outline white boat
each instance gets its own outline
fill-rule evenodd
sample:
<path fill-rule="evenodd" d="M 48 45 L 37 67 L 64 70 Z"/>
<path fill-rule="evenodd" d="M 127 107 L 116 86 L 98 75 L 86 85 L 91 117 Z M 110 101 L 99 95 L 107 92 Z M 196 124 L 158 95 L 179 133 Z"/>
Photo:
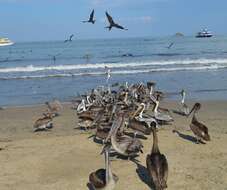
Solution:
<path fill-rule="evenodd" d="M 206 38 L 214 36 L 213 35 L 211 32 L 206 29 L 201 30 L 203 31 L 197 33 L 196 37 L 199 38 Z"/>
<path fill-rule="evenodd" d="M 15 43 L 13 42 L 7 38 L 0 38 L 0 46 L 5 46 L 12 45 Z"/>

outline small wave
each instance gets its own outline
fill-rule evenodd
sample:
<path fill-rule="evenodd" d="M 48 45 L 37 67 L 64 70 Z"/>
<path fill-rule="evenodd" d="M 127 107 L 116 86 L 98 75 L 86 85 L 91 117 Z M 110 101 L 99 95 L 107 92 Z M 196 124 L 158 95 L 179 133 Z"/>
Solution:
<path fill-rule="evenodd" d="M 74 70 L 87 69 L 104 69 L 105 67 L 114 68 L 122 68 L 148 66 L 158 66 L 179 65 L 202 65 L 217 64 L 215 65 L 223 64 L 227 64 L 227 59 L 192 59 L 194 60 L 189 59 L 187 60 L 183 60 L 163 61 L 141 62 L 120 63 L 107 63 L 87 64 L 66 65 L 42 66 L 35 66 L 31 65 L 23 67 L 14 67 L 0 68 L 0 73 L 8 73 L 13 72 L 11 73 L 20 72 L 28 72 L 47 71 L 53 70 L 60 71 Z M 199 66 L 194 67 L 199 69 Z"/>
<path fill-rule="evenodd" d="M 137 74 L 145 73 L 160 72 L 165 72 L 184 71 L 190 71 L 209 70 L 214 70 L 225 69 L 227 68 L 227 64 L 226 66 L 222 66 L 213 65 L 211 66 L 190 67 L 183 67 L 169 68 L 165 68 L 147 69 L 129 70 L 122 70 L 112 71 L 111 74 L 114 75 L 118 75 Z M 105 75 L 105 72 L 85 72 L 83 73 L 73 73 L 55 74 L 39 75 L 25 76 L 7 77 L 0 77 L 0 80 L 27 79 L 46 78 L 68 77 L 87 76 L 96 76 Z"/>

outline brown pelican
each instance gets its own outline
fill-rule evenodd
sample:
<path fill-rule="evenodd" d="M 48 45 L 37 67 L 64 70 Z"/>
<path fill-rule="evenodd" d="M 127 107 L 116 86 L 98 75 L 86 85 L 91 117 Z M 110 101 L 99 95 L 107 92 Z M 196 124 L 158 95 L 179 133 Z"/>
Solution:
<path fill-rule="evenodd" d="M 47 111 L 53 115 L 54 117 L 59 115 L 59 111 L 63 108 L 61 104 L 58 100 L 54 100 L 53 102 L 45 102 L 45 103 L 47 106 Z"/>
<path fill-rule="evenodd" d="M 117 137 L 117 132 L 120 127 L 125 124 L 124 120 L 124 116 L 123 114 L 119 114 L 119 116 L 114 121 L 108 136 L 106 139 L 106 142 L 110 137 L 112 146 L 117 153 L 124 156 L 131 157 L 136 156 L 138 152 L 142 152 L 142 150 L 143 146 L 141 141 L 139 139 L 130 137 L 128 136 L 123 136 Z"/>
<path fill-rule="evenodd" d="M 168 169 L 168 163 L 166 158 L 165 155 L 160 153 L 158 145 L 158 140 L 157 133 L 155 128 L 152 128 L 153 134 L 153 145 L 151 153 L 152 154 L 148 154 L 146 158 L 146 163 L 148 172 L 154 183 L 155 187 L 156 190 L 162 190 L 166 188 L 167 188 Z"/>
<path fill-rule="evenodd" d="M 135 131 L 135 138 L 138 133 L 142 133 L 143 136 L 143 134 L 146 135 L 150 135 L 151 133 L 151 127 L 147 125 L 147 123 L 139 121 L 135 119 L 131 119 L 130 121 L 129 119 L 128 128 L 129 128 Z"/>
<path fill-rule="evenodd" d="M 105 28 L 108 28 L 110 31 L 112 28 L 113 27 L 124 30 L 129 30 L 127 29 L 126 29 L 122 26 L 114 22 L 113 18 L 107 13 L 109 12 L 106 12 L 106 16 L 110 25 Z"/>
<path fill-rule="evenodd" d="M 84 23 L 90 23 L 95 24 L 94 15 L 94 11 L 95 13 L 94 9 L 93 9 L 90 15 L 89 20 L 85 21 L 81 21 Z"/>
<path fill-rule="evenodd" d="M 64 43 L 68 42 L 72 42 L 72 37 L 73 39 L 74 35 L 73 33 L 72 36 L 71 34 L 68 40 L 67 38 L 64 42 Z"/>
<path fill-rule="evenodd" d="M 160 95 L 157 95 L 157 100 L 155 101 L 154 116 L 157 121 L 162 123 L 171 122 L 173 121 L 173 118 L 169 115 L 168 114 L 163 112 L 163 113 L 158 110 L 159 107 L 159 103 Z"/>
<path fill-rule="evenodd" d="M 189 115 L 194 111 L 192 120 L 190 126 L 191 129 L 195 136 L 196 136 L 198 144 L 200 142 L 204 143 L 202 141 L 202 140 L 209 141 L 210 141 L 210 137 L 208 133 L 208 128 L 203 124 L 198 121 L 196 117 L 196 114 L 201 107 L 201 104 L 200 103 L 196 103 L 192 109 Z"/>
<path fill-rule="evenodd" d="M 105 146 L 102 152 L 104 151 L 105 153 L 105 169 L 99 169 L 94 172 L 92 172 L 89 176 L 89 181 L 92 186 L 94 190 L 114 190 L 115 187 L 118 180 L 118 177 L 113 173 L 112 172 L 110 164 L 109 155 L 110 150 L 110 146 L 108 145 L 106 146 Z"/>
<path fill-rule="evenodd" d="M 44 113 L 44 117 L 40 118 L 37 120 L 35 122 L 33 126 L 34 130 L 34 132 L 47 130 L 52 128 L 53 127 L 52 118 L 52 114 L 47 114 L 49 113 L 45 114 Z"/>

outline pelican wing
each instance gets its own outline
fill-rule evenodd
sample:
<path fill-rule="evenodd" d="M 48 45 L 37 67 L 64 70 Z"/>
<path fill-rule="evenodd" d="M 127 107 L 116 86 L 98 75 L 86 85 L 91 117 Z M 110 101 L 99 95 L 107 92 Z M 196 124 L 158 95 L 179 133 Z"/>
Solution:
<path fill-rule="evenodd" d="M 168 163 L 166 157 L 162 154 L 154 154 L 152 153 L 151 155 L 147 155 L 146 161 L 147 165 L 147 168 L 150 175 L 151 176 L 156 187 L 156 189 L 162 189 L 167 188 L 168 169 Z"/>
<path fill-rule="evenodd" d="M 164 121 L 168 122 L 173 121 L 173 119 L 170 115 L 159 113 L 158 112 L 155 116 L 156 119 L 162 121 Z"/>
<path fill-rule="evenodd" d="M 204 139 L 205 140 L 210 140 L 210 137 L 208 133 L 208 128 L 203 124 L 198 121 L 197 120 L 195 116 L 194 116 L 192 120 L 192 124 L 191 122 L 190 127 L 191 129 L 195 135 Z"/>
<path fill-rule="evenodd" d="M 48 118 L 44 119 L 46 118 L 41 118 L 37 120 L 36 120 L 33 126 L 33 128 L 37 128 L 41 126 L 45 126 L 49 124 L 51 121 L 51 119 L 46 119 Z"/>
<path fill-rule="evenodd" d="M 136 153 L 143 150 L 141 150 L 143 147 L 142 142 L 139 140 L 138 139 L 125 136 L 121 136 L 123 137 L 119 137 L 119 144 L 122 148 L 126 150 L 128 154 L 132 153 Z"/>
<path fill-rule="evenodd" d="M 114 24 L 113 18 L 107 13 L 109 12 L 106 12 L 106 16 L 108 20 L 108 21 L 110 24 Z"/>

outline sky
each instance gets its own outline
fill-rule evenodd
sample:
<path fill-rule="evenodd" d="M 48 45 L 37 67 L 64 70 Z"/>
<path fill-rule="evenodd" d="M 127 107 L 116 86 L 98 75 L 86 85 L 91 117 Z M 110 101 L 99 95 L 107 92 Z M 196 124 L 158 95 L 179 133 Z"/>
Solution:
<path fill-rule="evenodd" d="M 221 35 L 227 34 L 227 28 L 226 24 L 227 16 L 227 0 L 0 0 L 0 37 L 7 37 L 14 41 L 36 41 L 59 40 L 64 39 L 71 34 L 75 34 L 76 38 L 81 39 L 108 38 L 155 36 L 166 36 L 175 34 L 177 32 L 181 32 L 187 35 L 193 35 L 204 27 L 208 28 L 216 34 Z M 105 10 L 110 13 L 115 21 L 129 29 L 128 31 L 123 31 L 115 29 L 110 32 L 104 28 L 107 24 L 105 16 Z M 96 24 L 83 24 L 81 21 L 88 19 L 91 9 L 95 9 Z"/>

